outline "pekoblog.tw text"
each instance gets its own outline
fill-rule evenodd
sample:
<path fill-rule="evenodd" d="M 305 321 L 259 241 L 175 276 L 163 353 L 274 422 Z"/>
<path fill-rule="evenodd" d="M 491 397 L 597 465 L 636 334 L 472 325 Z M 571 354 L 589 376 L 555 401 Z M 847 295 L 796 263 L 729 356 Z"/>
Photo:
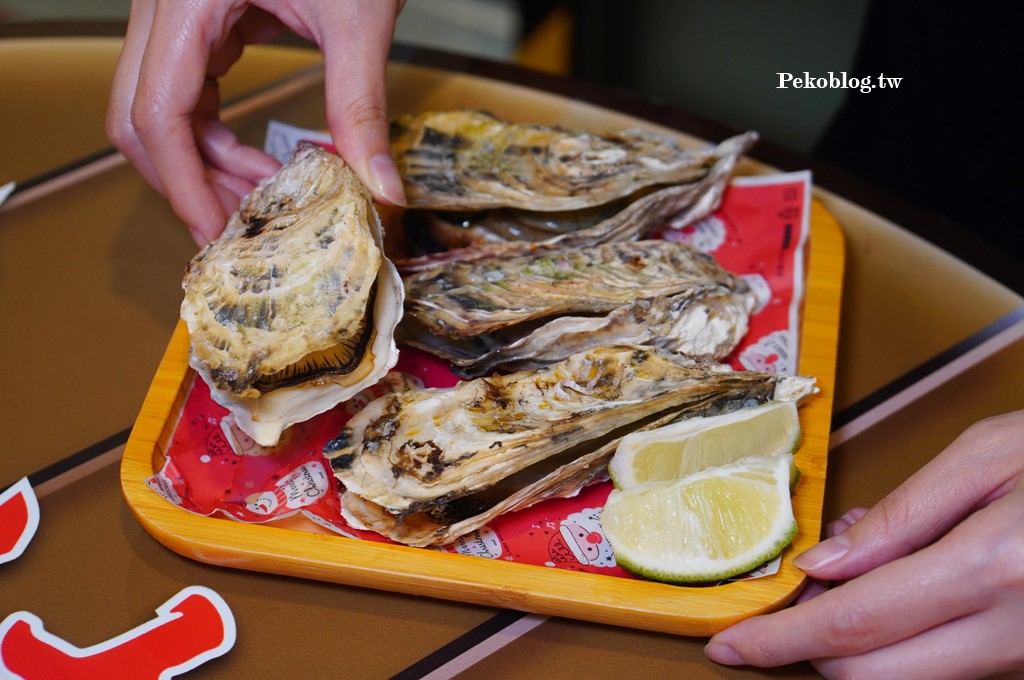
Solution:
<path fill-rule="evenodd" d="M 899 87 L 903 78 L 886 76 L 883 72 L 874 78 L 865 76 L 861 78 L 851 77 L 844 71 L 837 75 L 835 72 L 829 71 L 827 76 L 814 76 L 809 72 L 805 71 L 801 76 L 786 72 L 777 72 L 779 79 L 778 89 L 857 89 L 863 92 L 870 92 L 876 88 L 883 89 L 894 89 Z"/>

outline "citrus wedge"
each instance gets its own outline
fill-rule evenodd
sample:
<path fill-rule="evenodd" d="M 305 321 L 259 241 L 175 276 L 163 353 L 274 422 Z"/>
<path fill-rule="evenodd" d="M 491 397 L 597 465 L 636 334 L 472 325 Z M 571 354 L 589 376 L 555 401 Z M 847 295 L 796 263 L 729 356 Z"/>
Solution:
<path fill-rule="evenodd" d="M 691 418 L 661 428 L 631 433 L 623 437 L 609 465 L 609 473 L 617 489 L 627 489 L 648 482 L 677 479 L 709 467 L 724 465 L 752 455 L 774 456 L 794 452 L 799 445 L 801 434 L 796 401 L 780 401 L 742 409 L 718 416 Z"/>
<path fill-rule="evenodd" d="M 601 520 L 605 535 L 614 551 L 617 563 L 630 571 L 654 580 L 685 583 L 716 581 L 750 571 L 779 554 L 793 539 L 798 529 L 792 510 L 790 485 L 794 458 L 789 453 L 778 456 L 752 456 L 724 466 L 707 469 L 678 480 L 653 482 L 624 490 L 613 489 L 604 507 Z"/>

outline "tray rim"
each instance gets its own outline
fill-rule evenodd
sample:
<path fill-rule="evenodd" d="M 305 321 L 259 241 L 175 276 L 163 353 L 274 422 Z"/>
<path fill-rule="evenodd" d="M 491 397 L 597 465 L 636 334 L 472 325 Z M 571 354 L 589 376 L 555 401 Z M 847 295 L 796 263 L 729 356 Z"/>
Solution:
<path fill-rule="evenodd" d="M 818 201 L 811 199 L 811 231 L 807 243 L 807 273 L 801 329 L 799 372 L 815 376 L 820 392 L 800 407 L 803 442 L 795 457 L 803 475 L 793 500 L 799 532 L 785 552 L 777 575 L 711 587 L 685 587 L 360 540 L 265 524 L 250 524 L 192 514 L 163 500 L 144 483 L 157 470 L 193 372 L 188 365 L 188 337 L 184 322 L 178 322 L 125 447 L 120 470 L 122 491 L 129 507 L 144 529 L 164 546 L 190 559 L 210 564 L 504 608 L 689 636 L 708 636 L 743 618 L 781 608 L 796 596 L 806 577 L 792 565 L 792 558 L 819 540 L 831 417 L 845 248 L 839 224 Z"/>

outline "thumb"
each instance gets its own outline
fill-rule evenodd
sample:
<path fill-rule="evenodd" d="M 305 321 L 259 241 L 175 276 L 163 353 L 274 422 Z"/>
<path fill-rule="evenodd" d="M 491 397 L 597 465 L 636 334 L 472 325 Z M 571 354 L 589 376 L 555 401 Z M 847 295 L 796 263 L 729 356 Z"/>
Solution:
<path fill-rule="evenodd" d="M 1024 429 L 1024 411 L 984 420 L 971 426 L 943 451 L 846 529 L 811 548 L 794 559 L 794 565 L 815 578 L 827 580 L 848 580 L 930 544 L 972 512 L 1008 492 L 1024 465 L 1024 446 L 1021 442 L 1021 434 Z"/>

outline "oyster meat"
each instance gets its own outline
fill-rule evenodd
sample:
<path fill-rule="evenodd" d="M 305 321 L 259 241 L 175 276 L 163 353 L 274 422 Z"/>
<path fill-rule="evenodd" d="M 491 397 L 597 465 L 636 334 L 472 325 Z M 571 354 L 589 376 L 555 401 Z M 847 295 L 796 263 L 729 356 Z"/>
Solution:
<path fill-rule="evenodd" d="M 582 485 L 602 477 L 620 436 L 641 428 L 660 426 L 681 418 L 721 413 L 774 400 L 797 400 L 815 391 L 813 378 L 734 370 L 715 362 L 690 359 L 652 347 L 616 346 L 583 351 L 545 369 L 474 379 L 446 389 L 425 389 L 385 395 L 358 412 L 324 452 L 345 489 L 342 499 L 343 511 L 353 526 L 372 529 L 396 541 L 415 546 L 442 545 L 487 523 L 499 514 L 527 507 L 543 499 L 574 494 Z"/>
<path fill-rule="evenodd" d="M 381 225 L 368 192 L 339 157 L 310 142 L 302 142 L 280 171 L 260 184 L 231 217 L 222 235 L 193 258 L 184 277 L 181 313 L 190 333 L 190 364 L 209 385 L 214 399 L 233 413 L 240 428 L 265 447 L 275 444 L 285 428 L 326 410 L 382 378 L 398 359 L 393 333 L 402 313 L 404 291 L 396 269 L 383 253 Z"/>
<path fill-rule="evenodd" d="M 756 298 L 745 281 L 724 269 L 710 256 L 682 243 L 660 240 L 609 243 L 562 253 L 453 262 L 409 276 L 405 282 L 408 314 L 397 331 L 401 341 L 450 360 L 463 377 L 483 375 L 501 366 L 515 370 L 539 367 L 584 349 L 612 344 L 650 344 L 702 358 L 718 359 L 727 355 L 745 335 Z"/>

